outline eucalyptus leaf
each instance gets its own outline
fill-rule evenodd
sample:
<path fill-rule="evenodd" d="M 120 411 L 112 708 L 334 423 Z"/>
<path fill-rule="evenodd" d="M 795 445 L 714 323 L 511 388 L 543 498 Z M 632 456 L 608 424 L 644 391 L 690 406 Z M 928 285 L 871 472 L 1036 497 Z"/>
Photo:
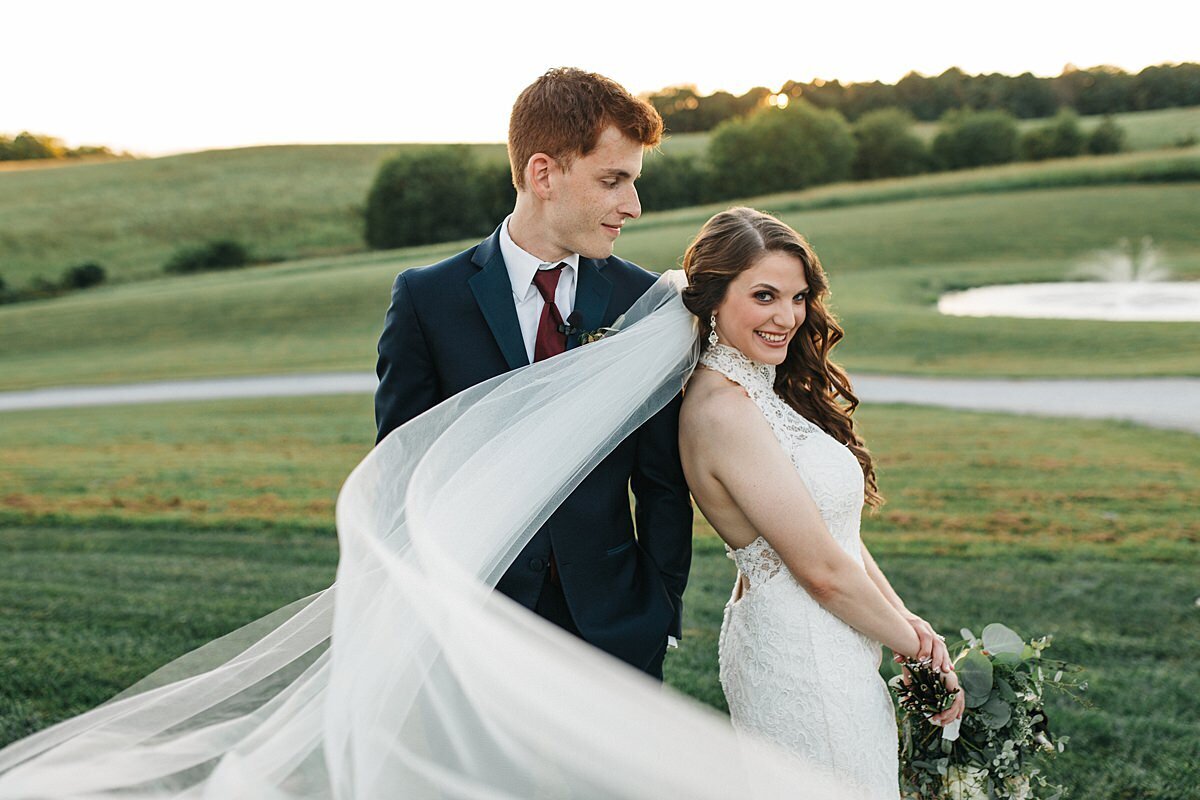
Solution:
<path fill-rule="evenodd" d="M 999 697 L 1005 701 L 1011 703 L 1016 702 L 1018 698 L 1010 683 L 1002 678 L 996 678 L 995 682 Z"/>
<path fill-rule="evenodd" d="M 969 646 L 973 647 L 976 645 L 977 641 L 972 631 L 967 628 L 960 629 L 960 634 L 967 642 Z"/>
<path fill-rule="evenodd" d="M 1026 645 L 1023 639 L 1011 629 L 1000 623 L 991 623 L 985 627 L 982 633 L 982 639 L 984 647 L 990 654 L 997 655 L 1003 653 L 1010 653 L 1020 657 Z"/>
<path fill-rule="evenodd" d="M 998 729 L 1003 727 L 1011 720 L 1012 709 L 1009 704 L 997 696 L 991 696 L 979 709 L 979 716 L 984 725 L 992 729 Z"/>
<path fill-rule="evenodd" d="M 995 663 L 1013 666 L 1019 665 L 1022 661 L 1021 657 L 1018 653 L 1004 652 L 993 653 L 993 659 Z"/>
<path fill-rule="evenodd" d="M 963 659 L 957 670 L 960 683 L 967 696 L 967 706 L 976 707 L 982 705 L 987 699 L 991 693 L 993 682 L 993 667 L 991 661 L 978 650 L 970 650 Z"/>

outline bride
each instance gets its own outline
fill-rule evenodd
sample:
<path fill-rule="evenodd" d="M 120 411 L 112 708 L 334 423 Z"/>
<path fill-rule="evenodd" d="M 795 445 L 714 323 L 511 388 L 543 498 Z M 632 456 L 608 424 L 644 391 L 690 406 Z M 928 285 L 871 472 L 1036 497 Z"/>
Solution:
<path fill-rule="evenodd" d="M 683 259 L 689 285 L 682 294 L 688 308 L 703 320 L 707 346 L 687 387 L 680 420 L 681 455 L 688 484 L 700 509 L 724 541 L 740 575 L 726 610 L 719 645 L 720 677 L 734 724 L 831 768 L 874 798 L 898 797 L 896 725 L 890 696 L 878 672 L 881 641 L 900 654 L 933 660 L 950 691 L 959 689 L 944 645 L 925 622 L 907 610 L 858 537 L 863 498 L 874 507 L 880 503 L 871 457 L 853 428 L 849 413 L 857 403 L 844 372 L 828 360 L 828 352 L 843 334 L 821 303 L 828 285 L 817 257 L 802 236 L 774 217 L 746 208 L 735 208 L 709 219 Z M 933 719 L 941 725 L 961 716 L 964 703 L 961 691 L 953 706 Z M 835 401 L 839 394 L 850 403 L 849 411 Z"/>
<path fill-rule="evenodd" d="M 685 281 L 676 270 L 666 274 L 628 311 L 622 332 L 470 388 L 392 432 L 351 472 L 338 498 L 339 565 L 335 584 L 176 660 L 111 700 L 0 750 L 0 798 L 206 798 L 260 800 L 303 798 L 582 798 L 879 797 L 843 766 L 847 730 L 860 731 L 862 748 L 896 749 L 883 735 L 886 710 L 862 671 L 874 645 L 803 604 L 782 569 L 769 583 L 743 559 L 748 588 L 725 623 L 722 676 L 730 693 L 736 727 L 769 735 L 743 735 L 721 716 L 593 648 L 491 589 L 550 513 L 614 447 L 677 394 L 696 366 L 700 324 L 680 299 Z M 868 558 L 867 571 L 879 584 L 853 574 L 824 539 L 828 497 L 815 489 L 816 506 L 781 475 L 792 463 L 740 413 L 716 431 L 757 437 L 728 454 L 742 469 L 698 472 L 697 495 L 739 553 L 779 554 L 787 568 L 837 619 L 907 655 L 943 656 L 929 632 L 865 591 L 867 586 L 898 603 Z M 718 296 L 715 290 L 699 297 L 718 313 L 718 347 L 710 348 L 687 394 L 719 393 L 718 370 L 747 352 L 765 369 L 772 351 L 752 348 L 746 336 L 796 330 L 768 320 L 740 295 Z M 771 408 L 760 384 L 745 376 L 743 385 L 786 431 L 804 425 Z M 769 275 L 788 301 L 802 290 L 794 266 Z M 777 708 L 793 732 L 773 743 L 765 724 Z M 795 745 L 818 724 L 834 751 Z M 753 635 L 768 645 L 784 636 L 786 650 L 754 652 Z M 803 372 L 797 379 L 819 392 L 830 384 Z M 817 270 L 804 273 L 814 298 L 823 287 Z M 814 582 L 808 561 L 828 568 L 824 582 Z M 790 639 L 802 625 L 826 640 Z M 812 681 L 783 659 L 814 665 Z M 817 723 L 801 712 L 816 700 L 823 715 Z M 846 489 L 845 469 L 829 485 Z"/>

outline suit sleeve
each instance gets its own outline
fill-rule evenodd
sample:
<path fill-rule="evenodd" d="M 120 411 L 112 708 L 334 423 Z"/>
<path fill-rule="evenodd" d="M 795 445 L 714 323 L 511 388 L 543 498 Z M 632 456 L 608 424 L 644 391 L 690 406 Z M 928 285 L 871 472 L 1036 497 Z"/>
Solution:
<path fill-rule="evenodd" d="M 631 485 L 635 501 L 635 519 L 639 544 L 657 566 L 675 609 L 675 616 L 668 634 L 682 638 L 682 599 L 689 573 L 692 551 L 692 504 L 680 461 L 678 438 L 678 419 L 683 395 L 678 395 L 639 429 L 637 434 L 637 450 Z"/>
<path fill-rule="evenodd" d="M 405 274 L 401 273 L 397 277 L 393 286 L 391 301 L 378 345 L 378 358 L 376 371 L 379 381 L 375 396 L 375 416 L 377 428 L 376 444 L 394 429 L 438 404 L 437 377 L 426 340 L 414 308 Z"/>

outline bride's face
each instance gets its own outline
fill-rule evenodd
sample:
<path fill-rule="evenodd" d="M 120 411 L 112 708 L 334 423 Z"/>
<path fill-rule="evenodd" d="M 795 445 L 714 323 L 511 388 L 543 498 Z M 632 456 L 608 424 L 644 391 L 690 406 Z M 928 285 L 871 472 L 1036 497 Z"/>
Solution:
<path fill-rule="evenodd" d="M 799 258 L 783 252 L 769 252 L 740 274 L 730 284 L 723 300 L 716 310 L 717 318 L 716 329 L 719 341 L 738 349 L 751 360 L 778 365 L 784 361 L 789 343 L 805 319 L 805 297 L 809 290 L 803 265 Z"/>

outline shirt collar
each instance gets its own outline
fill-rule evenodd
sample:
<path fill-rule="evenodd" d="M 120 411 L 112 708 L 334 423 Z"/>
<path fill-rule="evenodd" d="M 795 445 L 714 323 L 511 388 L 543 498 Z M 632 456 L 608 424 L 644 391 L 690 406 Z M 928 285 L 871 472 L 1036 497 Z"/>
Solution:
<path fill-rule="evenodd" d="M 501 253 L 506 265 L 514 297 L 518 300 L 526 299 L 533 288 L 533 279 L 537 270 L 546 266 L 555 266 L 559 263 L 565 263 L 567 268 L 578 272 L 579 253 L 574 253 L 552 264 L 545 262 L 521 248 L 512 239 L 507 228 L 512 215 L 506 218 L 501 226 L 499 240 Z"/>

